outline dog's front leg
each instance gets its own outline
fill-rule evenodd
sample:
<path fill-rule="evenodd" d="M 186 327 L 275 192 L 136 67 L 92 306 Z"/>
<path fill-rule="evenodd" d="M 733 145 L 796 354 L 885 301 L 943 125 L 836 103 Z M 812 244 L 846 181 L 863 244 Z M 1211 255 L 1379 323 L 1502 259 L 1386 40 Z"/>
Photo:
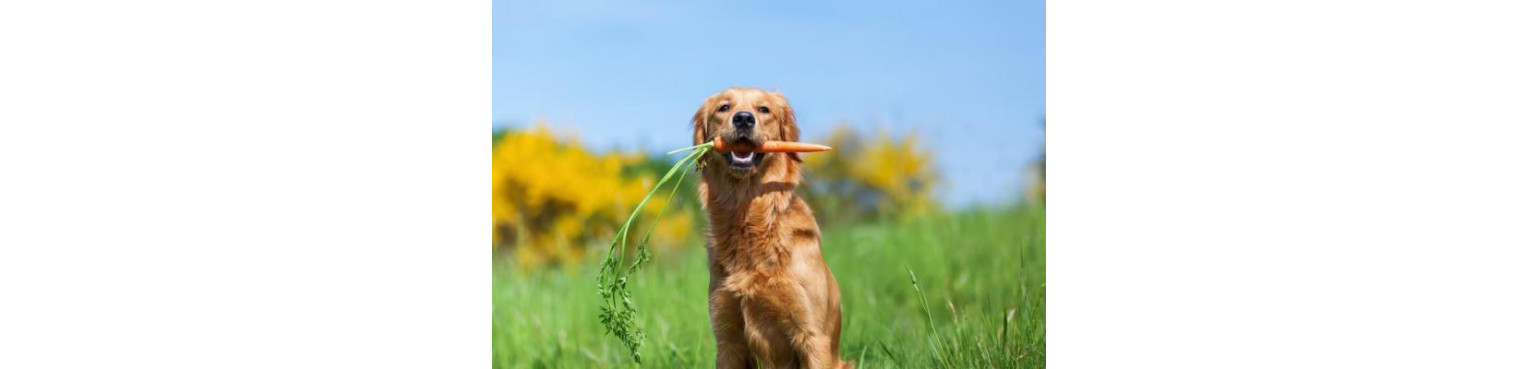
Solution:
<path fill-rule="evenodd" d="M 739 298 L 718 288 L 717 284 L 713 282 L 709 300 L 709 308 L 712 326 L 716 342 L 716 368 L 741 368 L 750 369 L 755 367 L 752 356 L 748 349 L 744 333 L 744 323 L 740 305 Z"/>
<path fill-rule="evenodd" d="M 819 333 L 809 332 L 800 332 L 794 340 L 795 350 L 801 363 L 803 368 L 835 368 L 835 361 L 828 349 L 830 341 L 827 336 Z"/>

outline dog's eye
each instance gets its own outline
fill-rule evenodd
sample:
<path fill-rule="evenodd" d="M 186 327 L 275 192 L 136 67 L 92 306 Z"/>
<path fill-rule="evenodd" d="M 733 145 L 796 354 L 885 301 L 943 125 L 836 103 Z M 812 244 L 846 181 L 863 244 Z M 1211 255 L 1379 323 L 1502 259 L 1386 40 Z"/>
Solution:
<path fill-rule="evenodd" d="M 730 104 L 724 104 L 720 106 L 717 111 L 720 112 L 725 112 L 730 108 Z"/>
<path fill-rule="evenodd" d="M 757 109 L 759 113 L 767 114 L 771 113 L 770 112 L 769 108 L 761 106 L 757 108 Z"/>

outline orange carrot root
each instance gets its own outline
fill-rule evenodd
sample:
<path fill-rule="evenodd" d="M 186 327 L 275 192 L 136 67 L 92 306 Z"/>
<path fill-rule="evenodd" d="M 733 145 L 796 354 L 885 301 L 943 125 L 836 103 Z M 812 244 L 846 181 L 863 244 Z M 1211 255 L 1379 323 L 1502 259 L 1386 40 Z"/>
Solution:
<path fill-rule="evenodd" d="M 757 148 L 743 148 L 750 151 L 763 152 L 796 153 L 801 152 L 818 152 L 831 150 L 832 148 L 828 146 L 815 144 L 787 141 L 766 141 Z M 714 150 L 718 152 L 732 151 L 733 147 L 725 143 L 721 137 L 716 137 L 714 141 Z"/>

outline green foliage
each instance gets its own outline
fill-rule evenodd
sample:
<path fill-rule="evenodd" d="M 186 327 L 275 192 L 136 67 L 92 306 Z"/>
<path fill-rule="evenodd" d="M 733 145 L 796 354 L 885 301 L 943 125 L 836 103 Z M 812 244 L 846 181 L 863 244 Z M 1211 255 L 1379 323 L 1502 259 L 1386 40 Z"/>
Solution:
<path fill-rule="evenodd" d="M 606 330 L 617 338 L 627 347 L 634 362 L 641 363 L 640 349 L 646 336 L 636 321 L 637 308 L 628 286 L 629 280 L 638 268 L 650 260 L 649 250 L 646 246 L 659 221 L 654 221 L 637 245 L 637 256 L 629 267 L 623 269 L 619 266 L 626 259 L 627 235 L 646 205 L 656 193 L 670 181 L 674 183 L 667 199 L 663 204 L 663 210 L 671 203 L 689 169 L 681 170 L 694 167 L 698 158 L 711 150 L 708 143 L 686 149 L 692 150 L 690 154 L 676 163 L 640 201 L 620 228 L 600 265 L 598 280 L 598 291 L 602 302 L 599 315 L 600 321 Z"/>
<path fill-rule="evenodd" d="M 1036 368 L 1045 366 L 1045 208 L 1040 206 L 1021 206 L 1012 208 L 926 215 L 859 226 L 824 228 L 823 253 L 842 290 L 844 326 L 841 343 L 842 356 L 863 368 L 912 367 L 1015 367 Z M 531 274 L 494 266 L 493 359 L 496 368 L 591 367 L 637 366 L 627 346 L 608 337 L 599 318 L 603 307 L 593 303 L 591 281 L 598 277 L 599 267 Z M 633 320 L 650 334 L 637 338 L 639 354 L 647 358 L 638 366 L 660 368 L 713 367 L 715 350 L 706 301 L 708 278 L 702 247 L 691 247 L 670 258 L 660 258 L 626 276 L 624 288 L 630 289 L 633 303 L 649 309 L 631 312 Z"/>

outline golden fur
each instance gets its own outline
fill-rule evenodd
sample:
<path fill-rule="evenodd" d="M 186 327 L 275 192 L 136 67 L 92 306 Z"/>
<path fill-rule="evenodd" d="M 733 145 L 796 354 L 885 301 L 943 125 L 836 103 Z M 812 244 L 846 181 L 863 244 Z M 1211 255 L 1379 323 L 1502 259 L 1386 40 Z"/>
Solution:
<path fill-rule="evenodd" d="M 712 153 L 703 158 L 699 192 L 710 222 L 707 245 L 710 276 L 709 311 L 717 346 L 717 368 L 847 368 L 853 366 L 839 358 L 839 339 L 841 328 L 840 292 L 836 280 L 823 261 L 820 246 L 820 231 L 808 205 L 794 193 L 801 179 L 797 155 L 769 153 L 749 169 L 729 167 L 724 155 Z M 708 98 L 693 118 L 694 142 L 699 144 L 720 136 L 727 139 L 798 141 L 799 133 L 793 111 L 783 95 L 752 88 L 730 88 Z M 731 116 L 744 110 L 757 116 L 757 126 L 749 132 L 732 127 Z"/>

